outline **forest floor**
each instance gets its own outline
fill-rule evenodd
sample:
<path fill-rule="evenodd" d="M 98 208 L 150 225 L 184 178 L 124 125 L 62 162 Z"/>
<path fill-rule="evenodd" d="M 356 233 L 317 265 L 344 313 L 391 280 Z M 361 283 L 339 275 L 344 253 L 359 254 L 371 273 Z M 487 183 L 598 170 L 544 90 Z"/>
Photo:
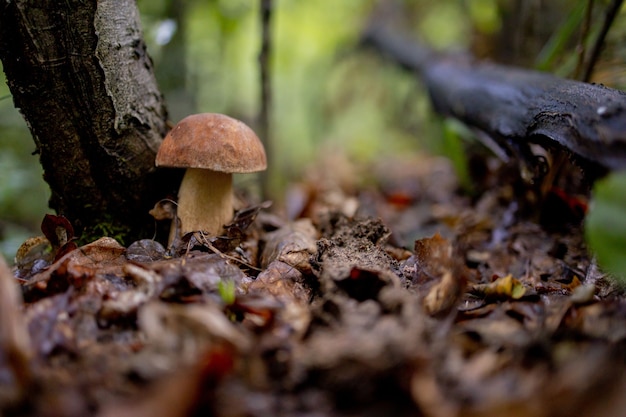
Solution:
<path fill-rule="evenodd" d="M 626 416 L 625 342 L 626 338 L 626 301 L 622 292 L 600 272 L 585 247 L 580 221 L 585 199 L 557 192 L 540 210 L 512 167 L 485 163 L 471 193 L 463 192 L 448 160 L 417 155 L 382 160 L 369 167 L 354 167 L 337 152 L 315 167 L 302 182 L 291 185 L 282 210 L 262 204 L 240 211 L 224 239 L 193 233 L 175 244 L 171 253 L 152 240 L 137 241 L 126 248 L 106 237 L 61 256 L 53 263 L 28 255 L 15 270 L 0 273 L 0 414 L 20 416 L 422 416 Z M 12 296 L 17 275 L 23 297 Z"/>

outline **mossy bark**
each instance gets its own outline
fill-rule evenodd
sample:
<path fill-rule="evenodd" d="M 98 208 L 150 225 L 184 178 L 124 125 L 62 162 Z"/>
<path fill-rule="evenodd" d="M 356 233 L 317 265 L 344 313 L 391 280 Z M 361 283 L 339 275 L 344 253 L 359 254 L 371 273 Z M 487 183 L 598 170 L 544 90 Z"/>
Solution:
<path fill-rule="evenodd" d="M 0 56 L 15 105 L 22 113 L 31 131 L 44 171 L 44 177 L 51 189 L 50 207 L 69 218 L 78 230 L 92 229 L 104 220 L 128 231 L 130 237 L 138 237 L 154 225 L 147 212 L 156 201 L 176 189 L 181 175 L 166 177 L 154 168 L 154 159 L 162 138 L 167 130 L 167 111 L 153 75 L 152 63 L 143 40 L 137 8 L 134 0 L 48 0 L 36 1 L 17 0 L 0 4 Z"/>

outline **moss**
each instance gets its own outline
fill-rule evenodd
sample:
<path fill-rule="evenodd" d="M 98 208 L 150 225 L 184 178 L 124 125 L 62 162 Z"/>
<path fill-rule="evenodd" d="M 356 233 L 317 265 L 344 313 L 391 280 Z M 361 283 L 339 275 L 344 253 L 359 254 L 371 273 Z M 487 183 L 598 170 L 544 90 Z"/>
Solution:
<path fill-rule="evenodd" d="M 128 226 L 119 224 L 111 219 L 106 219 L 88 228 L 86 228 L 78 239 L 77 244 L 80 246 L 94 241 L 103 237 L 110 237 L 118 241 L 121 245 L 126 246 L 130 243 L 131 237 L 131 230 Z"/>

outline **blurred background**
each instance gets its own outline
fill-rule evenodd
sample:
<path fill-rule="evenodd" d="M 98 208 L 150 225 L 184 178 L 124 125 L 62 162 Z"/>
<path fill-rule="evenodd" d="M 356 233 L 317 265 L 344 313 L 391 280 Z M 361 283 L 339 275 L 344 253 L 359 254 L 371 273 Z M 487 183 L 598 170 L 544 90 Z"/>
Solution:
<path fill-rule="evenodd" d="M 301 177 L 310 163 L 339 151 L 355 164 L 366 164 L 383 156 L 420 152 L 445 155 L 462 164 L 463 149 L 458 140 L 463 131 L 433 114 L 426 95 L 416 77 L 383 60 L 380 56 L 359 46 L 359 38 L 369 22 L 381 16 L 381 8 L 392 9 L 393 27 L 435 48 L 468 50 L 481 58 L 549 71 L 568 77 L 578 77 L 585 57 L 600 29 L 610 0 L 378 0 L 274 0 L 272 15 L 272 52 L 270 63 L 272 82 L 272 101 L 270 134 L 276 152 L 270 158 L 274 169 L 269 182 L 277 200 L 289 183 Z M 166 99 L 171 120 L 175 123 L 188 114 L 200 112 L 220 112 L 236 117 L 256 127 L 260 110 L 259 56 L 261 33 L 260 0 L 139 0 L 145 39 L 154 62 L 159 86 Z M 24 238 L 39 234 L 39 225 L 47 207 L 49 195 L 28 129 L 13 103 L 2 72 L 0 86 L 0 251 L 10 261 Z M 608 36 L 593 80 L 621 89 L 626 88 L 626 21 L 623 7 Z"/>

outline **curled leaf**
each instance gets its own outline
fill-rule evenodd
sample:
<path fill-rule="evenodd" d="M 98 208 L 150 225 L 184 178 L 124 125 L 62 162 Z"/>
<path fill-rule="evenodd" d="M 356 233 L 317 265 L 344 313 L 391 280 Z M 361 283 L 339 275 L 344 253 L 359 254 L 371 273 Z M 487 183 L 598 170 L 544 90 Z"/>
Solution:
<path fill-rule="evenodd" d="M 52 244 L 53 248 L 58 249 L 70 241 L 74 236 L 74 231 L 72 226 L 68 219 L 63 216 L 59 216 L 48 214 L 46 214 L 40 228 L 48 240 Z"/>
<path fill-rule="evenodd" d="M 168 199 L 164 199 L 157 202 L 153 208 L 149 210 L 149 214 L 157 221 L 166 220 L 171 220 L 175 218 L 176 214 L 176 203 L 173 201 Z"/>
<path fill-rule="evenodd" d="M 40 228 L 51 245 L 54 262 L 78 247 L 72 240 L 74 237 L 74 230 L 68 219 L 63 216 L 59 216 L 46 214 Z"/>

